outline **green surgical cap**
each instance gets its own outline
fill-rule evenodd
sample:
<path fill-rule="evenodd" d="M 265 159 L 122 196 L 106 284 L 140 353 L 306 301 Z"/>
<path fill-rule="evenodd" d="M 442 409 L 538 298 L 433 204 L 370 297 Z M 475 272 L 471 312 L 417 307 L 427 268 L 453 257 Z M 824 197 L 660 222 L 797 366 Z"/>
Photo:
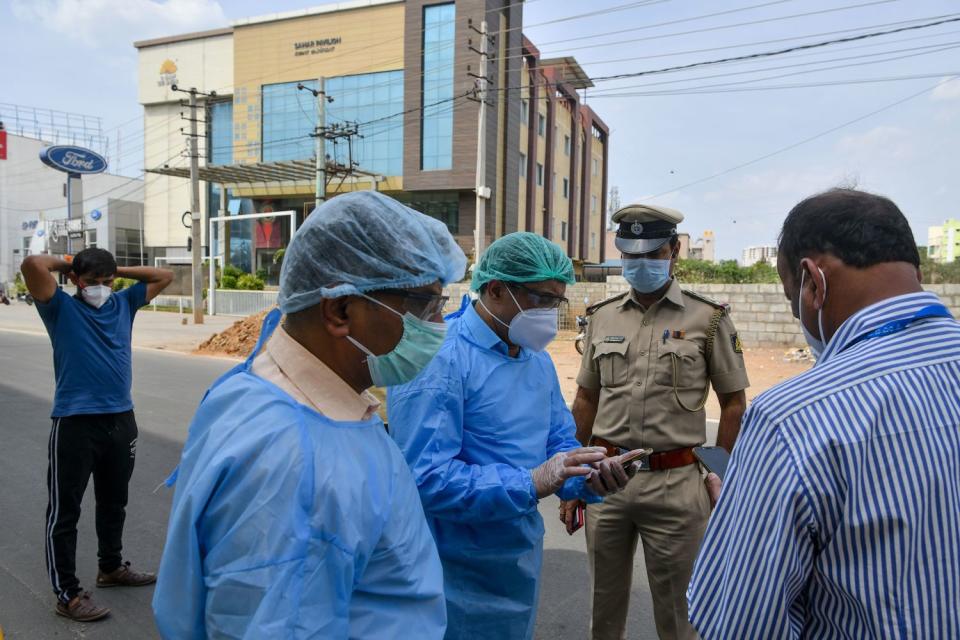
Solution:
<path fill-rule="evenodd" d="M 528 232 L 516 232 L 502 237 L 491 244 L 481 257 L 474 271 L 472 278 L 471 289 L 477 291 L 484 285 L 493 280 L 522 283 L 556 280 L 569 284 L 575 283 L 573 264 L 559 246 L 539 235 Z"/>

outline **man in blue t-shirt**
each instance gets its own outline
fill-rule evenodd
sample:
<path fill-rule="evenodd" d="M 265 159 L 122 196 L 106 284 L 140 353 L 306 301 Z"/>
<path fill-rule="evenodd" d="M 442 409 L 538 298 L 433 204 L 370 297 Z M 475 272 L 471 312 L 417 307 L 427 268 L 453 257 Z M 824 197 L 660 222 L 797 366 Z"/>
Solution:
<path fill-rule="evenodd" d="M 47 568 L 57 598 L 56 613 L 80 622 L 106 618 L 110 610 L 95 604 L 88 593 L 81 589 L 75 571 L 77 529 L 82 499 L 91 473 L 94 479 L 99 567 L 97 587 L 152 585 L 156 575 L 135 571 L 122 558 L 122 536 L 129 481 L 134 466 L 137 432 L 131 395 L 131 331 L 136 310 L 155 297 L 173 280 L 171 271 L 144 267 L 117 267 L 114 257 L 105 249 L 93 248 L 80 251 L 70 263 L 50 255 L 34 255 L 25 259 L 20 269 L 52 342 L 56 385 L 51 433 L 48 446 L 48 502 L 45 527 Z M 79 289 L 72 298 L 59 287 L 51 272 L 63 272 Z M 133 278 L 139 283 L 117 293 L 111 292 L 115 277 Z"/>

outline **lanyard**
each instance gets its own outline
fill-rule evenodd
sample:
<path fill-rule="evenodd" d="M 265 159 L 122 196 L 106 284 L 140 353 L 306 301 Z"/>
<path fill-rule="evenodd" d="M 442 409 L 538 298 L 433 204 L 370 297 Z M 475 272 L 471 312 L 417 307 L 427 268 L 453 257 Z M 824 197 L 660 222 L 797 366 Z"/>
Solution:
<path fill-rule="evenodd" d="M 941 304 L 932 304 L 921 309 L 912 315 L 905 317 L 892 320 L 872 331 L 859 337 L 850 343 L 846 348 L 848 348 L 862 341 L 880 337 L 884 337 L 902 331 L 915 322 L 926 319 L 933 318 L 948 318 L 953 319 L 953 315 L 947 307 Z"/>

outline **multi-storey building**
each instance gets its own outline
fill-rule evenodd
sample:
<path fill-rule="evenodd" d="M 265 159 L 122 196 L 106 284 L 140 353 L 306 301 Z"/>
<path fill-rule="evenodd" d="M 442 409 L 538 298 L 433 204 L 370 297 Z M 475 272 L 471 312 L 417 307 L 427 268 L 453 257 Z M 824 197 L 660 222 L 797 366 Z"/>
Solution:
<path fill-rule="evenodd" d="M 472 253 L 475 243 L 479 115 L 476 87 L 480 68 L 481 26 L 486 21 L 488 59 L 484 157 L 486 207 L 484 245 L 507 233 L 523 229 L 539 233 L 563 247 L 572 258 L 585 263 L 603 262 L 609 129 L 580 95 L 592 82 L 572 57 L 543 59 L 535 45 L 522 35 L 523 3 L 510 0 L 459 0 L 441 3 L 422 0 L 354 0 L 303 10 L 240 20 L 222 29 L 139 42 L 139 99 L 144 107 L 146 185 L 146 243 L 167 256 L 185 256 L 187 232 L 180 219 L 191 204 L 183 131 L 189 131 L 181 89 L 198 88 L 203 106 L 200 143 L 203 215 L 292 211 L 300 221 L 314 209 L 316 141 L 311 136 L 319 125 L 336 138 L 324 141 L 327 198 L 355 189 L 377 189 L 445 222 L 466 252 Z M 214 254 L 222 255 L 221 243 L 230 247 L 225 259 L 251 272 L 266 267 L 286 241 L 290 216 L 231 223 L 226 230 L 214 229 Z M 322 90 L 328 99 L 321 104 L 311 92 Z M 271 224 L 269 234 L 258 227 Z"/>

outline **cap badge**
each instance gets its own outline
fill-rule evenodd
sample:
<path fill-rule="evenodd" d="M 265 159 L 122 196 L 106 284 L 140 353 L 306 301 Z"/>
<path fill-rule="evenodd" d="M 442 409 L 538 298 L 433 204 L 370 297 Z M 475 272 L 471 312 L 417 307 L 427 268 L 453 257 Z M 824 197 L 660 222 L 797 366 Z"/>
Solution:
<path fill-rule="evenodd" d="M 642 233 L 644 226 L 639 222 L 634 222 L 630 227 L 631 233 L 635 235 L 639 235 Z"/>

